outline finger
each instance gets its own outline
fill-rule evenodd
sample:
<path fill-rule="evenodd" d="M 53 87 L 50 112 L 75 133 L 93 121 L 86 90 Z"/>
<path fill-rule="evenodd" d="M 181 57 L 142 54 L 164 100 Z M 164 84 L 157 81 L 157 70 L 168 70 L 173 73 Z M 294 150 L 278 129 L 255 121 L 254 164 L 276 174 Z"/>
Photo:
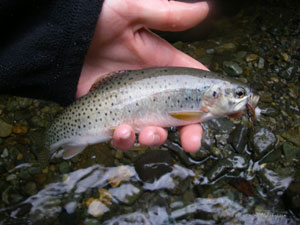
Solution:
<path fill-rule="evenodd" d="M 208 70 L 204 65 L 195 59 L 179 50 L 175 48 L 169 43 L 155 34 L 150 31 L 146 29 L 142 29 L 138 31 L 140 32 L 136 32 L 135 38 L 134 47 L 136 51 L 143 50 L 143 54 L 141 54 L 142 58 L 142 61 L 140 61 L 140 65 L 143 65 L 144 67 L 167 66 L 177 66 L 196 68 L 206 70 Z M 153 52 L 160 53 L 153 56 Z M 144 44 L 147 43 L 147 45 Z"/>
<path fill-rule="evenodd" d="M 209 9 L 208 3 L 204 1 L 200 2 L 188 3 L 186 2 L 172 1 L 152 0 L 150 5 L 145 1 L 135 1 L 137 5 L 136 9 L 137 23 L 148 28 L 152 29 L 168 31 L 179 31 L 187 29 L 192 27 L 196 25 L 202 21 L 207 16 Z"/>
<path fill-rule="evenodd" d="M 111 143 L 114 148 L 125 151 L 126 150 L 130 149 L 134 144 L 135 140 L 135 134 L 132 128 L 128 125 L 120 125 L 114 132 L 112 141 Z"/>
<path fill-rule="evenodd" d="M 200 124 L 191 124 L 193 125 L 188 125 L 181 128 L 179 130 L 181 140 L 181 144 L 183 148 L 186 152 L 195 152 L 199 150 L 201 146 L 201 142 L 203 130 Z"/>
<path fill-rule="evenodd" d="M 139 137 L 139 142 L 141 145 L 152 146 L 159 146 L 163 144 L 166 141 L 167 137 L 167 131 L 164 129 L 160 127 L 158 127 L 150 126 L 145 128 L 140 132 Z"/>

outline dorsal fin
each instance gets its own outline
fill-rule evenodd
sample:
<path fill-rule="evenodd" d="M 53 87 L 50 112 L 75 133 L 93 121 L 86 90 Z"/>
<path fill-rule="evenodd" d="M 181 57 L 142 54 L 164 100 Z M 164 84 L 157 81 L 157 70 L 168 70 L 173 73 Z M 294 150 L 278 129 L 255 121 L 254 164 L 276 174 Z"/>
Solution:
<path fill-rule="evenodd" d="M 98 78 L 93 84 L 89 90 L 89 92 L 96 90 L 98 87 L 112 79 L 116 77 L 120 76 L 124 74 L 129 71 L 123 70 L 119 71 L 118 71 L 105 74 Z"/>

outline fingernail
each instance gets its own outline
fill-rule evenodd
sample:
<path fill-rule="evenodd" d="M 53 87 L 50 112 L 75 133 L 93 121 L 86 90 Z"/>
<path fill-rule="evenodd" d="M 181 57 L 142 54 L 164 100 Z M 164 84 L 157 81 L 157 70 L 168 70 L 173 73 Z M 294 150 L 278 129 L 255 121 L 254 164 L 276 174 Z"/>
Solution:
<path fill-rule="evenodd" d="M 160 143 L 160 139 L 161 140 L 159 135 L 153 134 L 152 137 L 151 145 L 157 145 Z"/>
<path fill-rule="evenodd" d="M 170 0 L 172 1 L 176 1 L 188 3 L 204 2 L 207 2 L 209 0 Z"/>
<path fill-rule="evenodd" d="M 121 139 L 125 140 L 129 138 L 131 134 L 132 133 L 128 130 L 125 130 L 121 132 Z"/>

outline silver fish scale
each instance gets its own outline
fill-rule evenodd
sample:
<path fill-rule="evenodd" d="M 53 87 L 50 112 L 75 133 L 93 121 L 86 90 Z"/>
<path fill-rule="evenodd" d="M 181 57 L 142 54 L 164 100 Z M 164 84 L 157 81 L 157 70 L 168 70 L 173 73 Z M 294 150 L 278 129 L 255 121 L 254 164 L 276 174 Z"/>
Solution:
<path fill-rule="evenodd" d="M 195 69 L 171 67 L 169 68 L 154 68 L 142 70 L 117 72 L 117 75 L 113 74 L 106 78 L 106 82 L 100 84 L 98 88 L 87 95 L 81 98 L 65 109 L 63 113 L 57 118 L 48 131 L 46 145 L 50 146 L 64 139 L 68 140 L 74 137 L 79 137 L 92 130 L 104 131 L 113 129 L 123 123 L 127 123 L 137 128 L 152 124 L 152 125 L 175 126 L 169 122 L 164 120 L 165 116 L 171 112 L 196 111 L 200 106 L 202 97 L 205 92 L 212 84 L 219 83 L 227 84 L 233 80 L 224 77 L 213 73 Z"/>

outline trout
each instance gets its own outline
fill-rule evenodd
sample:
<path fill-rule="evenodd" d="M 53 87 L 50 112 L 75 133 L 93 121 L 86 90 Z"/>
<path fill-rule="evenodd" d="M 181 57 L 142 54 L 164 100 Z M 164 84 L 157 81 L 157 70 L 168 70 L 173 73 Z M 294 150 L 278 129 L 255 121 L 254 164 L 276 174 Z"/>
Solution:
<path fill-rule="evenodd" d="M 246 85 L 229 77 L 204 70 L 180 67 L 162 67 L 138 70 L 114 72 L 107 75 L 98 84 L 96 88 L 77 100 L 63 111 L 52 124 L 47 132 L 45 144 L 51 155 L 55 155 L 59 149 L 63 149 L 63 158 L 68 159 L 80 153 L 89 145 L 107 141 L 111 139 L 114 129 L 122 124 L 127 124 L 133 127 L 134 131 L 137 133 L 146 126 L 158 126 L 162 127 L 181 126 L 201 122 L 235 113 L 240 112 L 246 109 L 253 113 L 259 99 L 258 95 Z"/>

